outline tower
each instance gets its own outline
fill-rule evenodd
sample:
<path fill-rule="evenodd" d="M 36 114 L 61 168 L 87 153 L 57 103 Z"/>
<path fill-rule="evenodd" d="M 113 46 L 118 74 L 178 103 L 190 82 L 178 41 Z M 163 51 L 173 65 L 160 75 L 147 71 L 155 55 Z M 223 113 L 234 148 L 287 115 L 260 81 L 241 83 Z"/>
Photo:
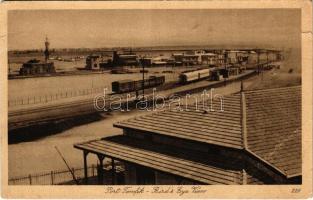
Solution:
<path fill-rule="evenodd" d="M 49 53 L 50 55 L 49 50 L 49 46 L 50 44 L 47 37 L 46 36 L 45 45 L 45 52 L 44 50 L 45 58 L 45 62 L 47 62 L 49 58 Z"/>

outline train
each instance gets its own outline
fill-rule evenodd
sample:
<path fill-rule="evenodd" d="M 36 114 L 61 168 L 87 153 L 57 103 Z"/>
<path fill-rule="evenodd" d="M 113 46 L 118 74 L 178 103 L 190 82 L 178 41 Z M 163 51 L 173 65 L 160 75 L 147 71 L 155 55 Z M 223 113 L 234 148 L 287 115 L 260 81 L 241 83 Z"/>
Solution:
<path fill-rule="evenodd" d="M 136 80 L 138 81 L 130 80 L 123 80 L 121 81 L 116 81 L 112 82 L 112 92 L 115 93 L 121 93 L 137 91 L 142 89 L 143 81 L 143 80 Z M 144 80 L 144 84 L 144 88 L 149 88 L 158 86 L 164 84 L 165 80 L 165 76 L 149 76 L 149 78 Z"/>
<path fill-rule="evenodd" d="M 190 71 L 186 71 L 181 73 L 179 77 L 179 83 L 181 84 L 185 84 L 201 80 L 206 79 L 208 79 L 212 81 L 218 81 L 222 79 L 223 78 L 227 78 L 230 76 L 237 75 L 243 71 L 244 69 L 236 67 L 231 67 L 227 69 L 216 67 L 208 69 L 201 69 Z"/>
<path fill-rule="evenodd" d="M 209 78 L 213 70 L 214 69 L 199 69 L 201 70 L 196 70 L 192 71 L 182 72 L 179 76 L 179 81 L 181 84 L 185 84 L 191 82 L 201 80 L 207 78 Z"/>

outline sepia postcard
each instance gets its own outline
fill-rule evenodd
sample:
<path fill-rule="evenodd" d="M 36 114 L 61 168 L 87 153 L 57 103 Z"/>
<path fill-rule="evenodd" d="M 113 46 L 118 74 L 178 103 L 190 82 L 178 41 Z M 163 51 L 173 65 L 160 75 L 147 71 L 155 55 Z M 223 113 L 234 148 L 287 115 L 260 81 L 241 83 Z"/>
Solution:
<path fill-rule="evenodd" d="M 116 1 L 4 2 L 0 4 L 1 124 L 1 185 L 3 198 L 77 198 L 161 199 L 258 198 L 308 198 L 312 196 L 312 2 L 307 0 L 291 1 Z"/>

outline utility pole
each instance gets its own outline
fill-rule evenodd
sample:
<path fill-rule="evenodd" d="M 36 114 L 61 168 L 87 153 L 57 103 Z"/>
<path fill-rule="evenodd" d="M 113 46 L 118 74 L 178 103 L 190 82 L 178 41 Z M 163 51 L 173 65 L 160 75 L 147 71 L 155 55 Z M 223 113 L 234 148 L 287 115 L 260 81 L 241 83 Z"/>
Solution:
<path fill-rule="evenodd" d="M 261 51 L 257 50 L 257 62 L 258 76 L 260 73 L 260 52 Z"/>
<path fill-rule="evenodd" d="M 145 55 L 142 60 L 141 58 L 141 61 L 139 62 L 142 66 L 142 96 L 144 100 L 144 89 L 145 75 L 144 76 L 145 70 L 144 72 L 145 69 L 143 61 L 145 59 Z"/>
<path fill-rule="evenodd" d="M 269 57 L 269 52 L 271 51 L 267 50 L 266 54 L 267 58 L 266 57 L 267 61 L 267 66 L 266 64 L 267 68 L 268 70 L 269 68 L 268 69 L 269 66 L 269 60 L 270 62 Z"/>
<path fill-rule="evenodd" d="M 226 50 L 224 53 L 224 71 L 225 69 L 224 73 L 223 77 L 224 75 L 224 84 L 226 87 L 226 73 L 228 73 L 227 70 L 227 65 L 228 55 Z"/>

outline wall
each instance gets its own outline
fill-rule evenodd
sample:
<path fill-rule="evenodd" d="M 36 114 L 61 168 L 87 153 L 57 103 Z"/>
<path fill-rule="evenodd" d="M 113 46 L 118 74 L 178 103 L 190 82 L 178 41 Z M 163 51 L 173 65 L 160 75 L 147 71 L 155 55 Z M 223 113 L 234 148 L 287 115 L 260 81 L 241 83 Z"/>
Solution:
<path fill-rule="evenodd" d="M 172 175 L 162 172 L 155 170 L 155 184 L 158 185 L 189 185 L 196 184 L 190 180 L 180 177 Z M 136 185 L 137 176 L 136 171 L 136 166 L 130 163 L 125 163 L 125 185 Z"/>
<path fill-rule="evenodd" d="M 136 167 L 133 165 L 129 163 L 125 163 L 124 166 L 125 164 L 125 185 L 135 185 L 136 183 Z"/>
<path fill-rule="evenodd" d="M 177 138 L 167 136 L 163 135 L 155 134 L 137 130 L 129 129 L 124 129 L 124 134 L 132 137 L 136 139 L 142 139 L 146 142 L 150 141 L 149 142 L 157 144 L 168 145 L 175 148 L 180 148 L 195 151 L 199 151 L 205 153 L 209 153 L 214 151 L 215 155 L 217 153 L 223 154 L 226 156 L 234 158 L 239 158 L 240 156 L 236 150 L 234 150 L 204 143 Z"/>
<path fill-rule="evenodd" d="M 206 154 L 209 156 L 215 156 L 221 158 L 226 161 L 221 167 L 229 167 L 230 162 L 236 161 L 234 165 L 232 165 L 232 169 L 236 170 L 240 170 L 245 169 L 247 173 L 247 184 L 282 184 L 298 182 L 299 178 L 292 181 L 288 180 L 284 176 L 256 158 L 243 150 L 235 150 L 202 143 L 185 140 L 177 138 L 160 135 L 136 130 L 128 129 L 124 129 L 124 134 L 132 137 L 135 139 L 142 139 L 146 142 L 163 145 L 169 146 L 172 148 L 196 151 L 200 153 Z M 162 177 L 164 175 L 158 175 Z"/>

